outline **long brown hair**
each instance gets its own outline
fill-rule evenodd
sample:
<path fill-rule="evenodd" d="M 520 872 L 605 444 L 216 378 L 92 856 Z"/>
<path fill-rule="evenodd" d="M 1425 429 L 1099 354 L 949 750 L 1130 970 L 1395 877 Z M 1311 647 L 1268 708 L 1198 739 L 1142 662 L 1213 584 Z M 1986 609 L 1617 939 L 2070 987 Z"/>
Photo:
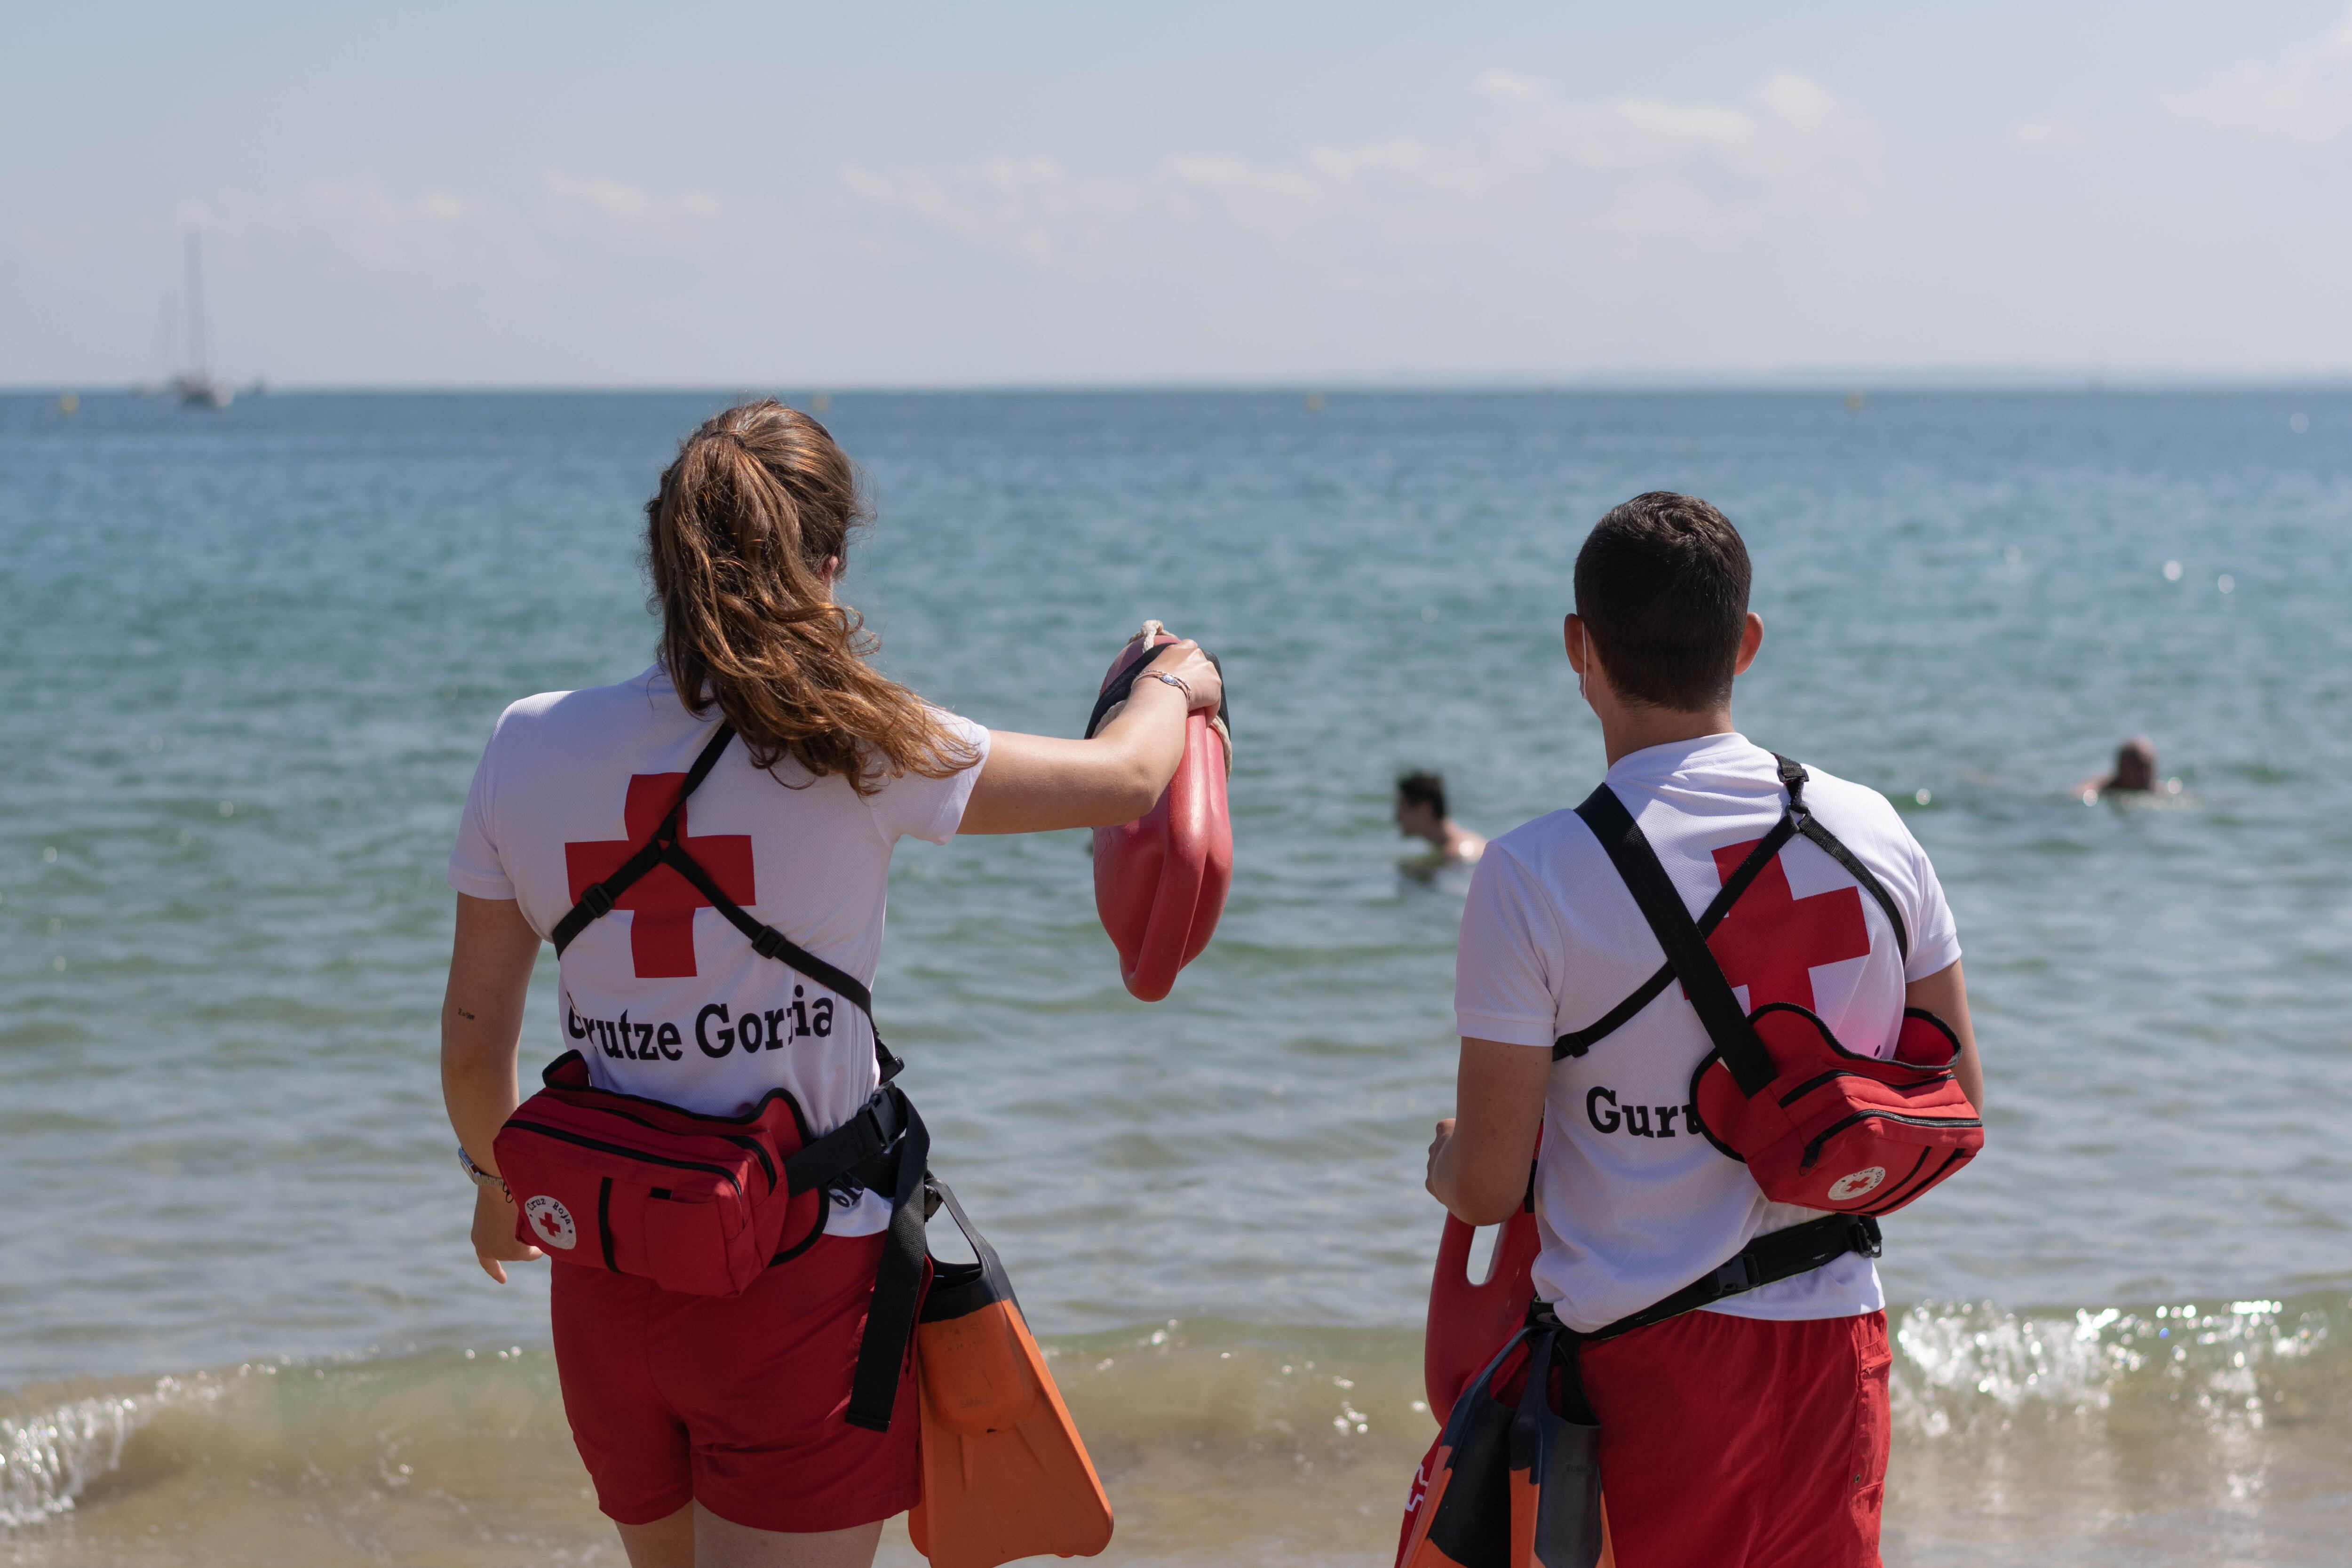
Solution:
<path fill-rule="evenodd" d="M 816 775 L 841 774 L 862 795 L 878 790 L 887 775 L 947 776 L 971 763 L 975 755 L 914 692 L 877 673 L 866 660 L 879 646 L 856 609 L 835 601 L 824 576 L 827 560 L 845 566 L 849 533 L 870 520 L 852 463 L 820 423 L 772 399 L 728 408 L 688 436 L 647 506 L 647 552 L 656 604 L 662 616 L 661 658 L 683 702 L 698 716 L 716 704 L 744 741 L 755 765 L 772 771 L 788 755 Z"/>

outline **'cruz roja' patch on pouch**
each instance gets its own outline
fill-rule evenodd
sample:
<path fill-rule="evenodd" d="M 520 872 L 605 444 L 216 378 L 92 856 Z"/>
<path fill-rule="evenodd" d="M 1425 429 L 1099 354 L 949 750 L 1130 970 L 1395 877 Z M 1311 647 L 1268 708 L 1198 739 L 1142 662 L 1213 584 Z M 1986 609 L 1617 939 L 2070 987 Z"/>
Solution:
<path fill-rule="evenodd" d="M 693 1044 L 706 1058 L 723 1058 L 740 1047 L 746 1053 L 777 1048 L 793 1038 L 830 1037 L 834 1027 L 835 1000 L 828 995 L 807 999 L 804 986 L 793 986 L 793 1001 L 782 1007 L 732 1011 L 727 1002 L 706 1003 L 695 1015 L 689 1034 Z M 607 1057 L 645 1061 L 683 1059 L 688 1035 L 677 1022 L 632 1020 L 625 1010 L 614 1020 L 580 1016 L 567 995 L 564 1011 L 567 1034 L 573 1041 L 591 1042 Z"/>

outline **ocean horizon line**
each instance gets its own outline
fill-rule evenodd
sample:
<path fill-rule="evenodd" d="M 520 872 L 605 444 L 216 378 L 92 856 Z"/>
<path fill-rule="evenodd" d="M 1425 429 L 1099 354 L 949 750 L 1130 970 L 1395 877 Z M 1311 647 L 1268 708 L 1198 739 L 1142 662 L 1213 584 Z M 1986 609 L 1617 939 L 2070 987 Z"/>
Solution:
<path fill-rule="evenodd" d="M 830 381 L 808 377 L 628 382 L 279 381 L 257 374 L 235 384 L 257 387 L 271 396 L 540 396 L 736 395 L 783 388 L 801 396 L 1118 395 L 1696 395 L 1748 394 L 1899 395 L 1927 394 L 2032 395 L 2130 395 L 2352 393 L 2352 370 L 2302 373 L 2137 372 L 2010 369 L 1979 371 L 1917 369 L 1601 374 L 1556 376 L 1463 375 L 1244 378 L 1170 378 L 971 381 Z M 84 381 L 0 382 L 0 397 L 160 396 L 169 392 L 149 384 L 97 378 Z"/>

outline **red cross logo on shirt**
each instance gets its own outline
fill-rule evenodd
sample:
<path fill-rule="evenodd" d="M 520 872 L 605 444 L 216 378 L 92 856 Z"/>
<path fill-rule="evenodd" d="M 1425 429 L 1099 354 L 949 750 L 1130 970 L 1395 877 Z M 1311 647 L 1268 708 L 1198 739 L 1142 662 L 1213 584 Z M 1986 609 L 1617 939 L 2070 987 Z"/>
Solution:
<path fill-rule="evenodd" d="M 693 912 L 711 903 L 674 868 L 661 863 L 614 900 L 614 909 L 632 911 L 630 944 L 635 973 L 639 978 L 690 977 L 698 974 L 693 941 Z M 571 898 L 576 904 L 590 885 L 610 875 L 654 834 L 676 800 L 686 777 L 683 772 L 631 776 L 624 807 L 625 840 L 568 842 L 564 847 Z M 728 897 L 747 908 L 756 902 L 751 841 L 748 835 L 689 836 L 686 810 L 681 808 L 677 823 L 678 845 L 698 861 Z"/>
<path fill-rule="evenodd" d="M 1706 941 L 1731 986 L 1747 986 L 1749 1011 L 1772 1002 L 1788 1002 L 1816 1009 L 1811 969 L 1870 953 L 1871 944 L 1858 886 L 1847 886 L 1796 900 L 1780 856 L 1772 857 Z M 1760 840 L 1727 846 L 1712 851 L 1720 879 L 1727 882 Z"/>

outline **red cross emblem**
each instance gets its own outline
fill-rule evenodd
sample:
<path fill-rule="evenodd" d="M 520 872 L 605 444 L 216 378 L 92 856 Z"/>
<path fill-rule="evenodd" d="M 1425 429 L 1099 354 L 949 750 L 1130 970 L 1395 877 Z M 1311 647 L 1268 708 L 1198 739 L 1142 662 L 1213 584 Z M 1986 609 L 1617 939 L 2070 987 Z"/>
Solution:
<path fill-rule="evenodd" d="M 1859 887 L 1851 885 L 1796 900 L 1780 855 L 1772 857 L 1706 941 L 1731 986 L 1748 986 L 1747 1005 L 1750 1012 L 1770 1002 L 1790 1002 L 1817 1010 L 1811 972 L 1815 967 L 1869 954 L 1871 949 Z M 1759 841 L 1749 841 L 1713 850 L 1719 879 L 1727 880 Z"/>
<path fill-rule="evenodd" d="M 694 911 L 710 902 L 675 868 L 664 864 L 656 866 L 614 900 L 614 910 L 632 911 L 630 942 L 635 974 L 640 978 L 691 977 L 698 973 L 693 942 Z M 685 773 L 633 775 L 627 787 L 624 816 L 626 839 L 567 842 L 564 847 L 571 898 L 576 904 L 590 885 L 610 875 L 654 834 L 677 796 Z M 747 908 L 756 902 L 751 841 L 748 835 L 689 836 L 686 810 L 681 808 L 677 824 L 678 842 L 730 899 Z"/>

